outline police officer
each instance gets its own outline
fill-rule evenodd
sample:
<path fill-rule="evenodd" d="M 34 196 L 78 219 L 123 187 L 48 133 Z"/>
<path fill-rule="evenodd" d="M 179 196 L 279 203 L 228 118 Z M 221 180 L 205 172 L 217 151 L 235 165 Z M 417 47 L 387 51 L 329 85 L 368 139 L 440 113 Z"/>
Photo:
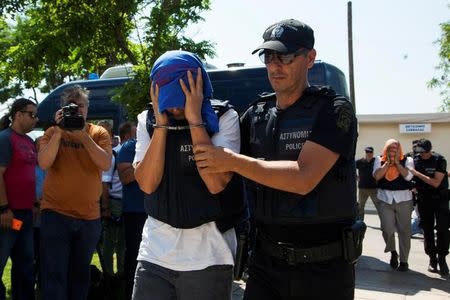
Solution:
<path fill-rule="evenodd" d="M 257 230 L 256 244 L 251 261 L 244 299 L 354 299 L 354 261 L 362 248 L 349 248 L 345 240 L 353 239 L 361 242 L 363 227 L 352 226 L 356 217 L 356 173 L 355 168 L 356 120 L 352 106 L 348 100 L 335 94 L 332 90 L 309 85 L 307 78 L 309 69 L 313 66 L 316 55 L 313 30 L 307 25 L 291 18 L 269 26 L 263 34 L 264 43 L 255 50 L 267 68 L 269 79 L 275 93 L 257 100 L 242 116 L 242 150 L 246 155 L 238 154 L 228 149 L 205 145 L 194 146 L 195 158 L 198 166 L 207 172 L 234 171 L 255 182 L 248 189 L 250 198 L 255 200 L 254 207 Z"/>
<path fill-rule="evenodd" d="M 358 183 L 358 214 L 360 219 L 364 220 L 365 208 L 366 200 L 370 197 L 378 213 L 379 205 L 377 197 L 377 184 L 372 174 L 375 159 L 373 154 L 374 150 L 373 146 L 368 146 L 364 148 L 365 153 L 365 157 L 360 158 L 356 162 L 357 175 Z"/>
<path fill-rule="evenodd" d="M 438 264 L 440 275 L 449 275 L 449 269 L 446 262 L 446 257 L 449 252 L 449 241 L 448 226 L 449 198 L 448 189 L 447 164 L 446 159 L 441 155 L 432 151 L 432 145 L 430 141 L 426 139 L 422 139 L 418 142 L 416 150 L 421 154 L 414 157 L 415 170 L 412 170 L 416 180 L 416 186 L 418 193 L 418 207 L 421 219 L 420 223 L 424 233 L 424 243 L 425 253 L 429 256 L 430 260 L 428 270 L 431 272 L 438 272 Z M 435 223 L 437 231 L 437 239 L 436 242 L 434 233 Z"/>

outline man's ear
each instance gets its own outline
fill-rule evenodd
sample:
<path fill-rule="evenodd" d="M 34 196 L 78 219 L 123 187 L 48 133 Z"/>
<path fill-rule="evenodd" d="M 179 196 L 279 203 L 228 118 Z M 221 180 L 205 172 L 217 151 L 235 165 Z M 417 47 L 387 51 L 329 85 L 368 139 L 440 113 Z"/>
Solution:
<path fill-rule="evenodd" d="M 307 54 L 308 66 L 309 69 L 313 67 L 315 61 L 316 55 L 317 54 L 315 49 L 311 49 Z"/>

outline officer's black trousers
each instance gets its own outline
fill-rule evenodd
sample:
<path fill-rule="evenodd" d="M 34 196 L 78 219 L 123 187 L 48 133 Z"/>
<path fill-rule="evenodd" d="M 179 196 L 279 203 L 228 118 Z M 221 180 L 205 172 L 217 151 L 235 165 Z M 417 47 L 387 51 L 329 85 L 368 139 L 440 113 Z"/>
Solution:
<path fill-rule="evenodd" d="M 425 253 L 430 256 L 434 256 L 437 254 L 443 256 L 447 255 L 449 252 L 449 233 L 448 229 L 449 223 L 449 201 L 445 193 L 444 195 L 434 194 L 430 194 L 420 193 L 419 198 L 418 206 L 420 217 L 420 225 L 424 233 L 424 243 Z M 437 239 L 435 239 L 434 229 L 436 223 Z"/>
<path fill-rule="evenodd" d="M 253 253 L 250 263 L 249 272 L 249 278 L 247 282 L 244 296 L 244 300 L 271 300 L 275 299 L 279 300 L 308 299 L 337 299 L 341 300 L 354 299 L 355 278 L 354 265 L 346 262 L 341 259 L 328 262 L 315 263 L 311 264 L 298 264 L 294 266 L 290 266 L 276 259 L 267 256 L 260 252 L 256 249 Z"/>

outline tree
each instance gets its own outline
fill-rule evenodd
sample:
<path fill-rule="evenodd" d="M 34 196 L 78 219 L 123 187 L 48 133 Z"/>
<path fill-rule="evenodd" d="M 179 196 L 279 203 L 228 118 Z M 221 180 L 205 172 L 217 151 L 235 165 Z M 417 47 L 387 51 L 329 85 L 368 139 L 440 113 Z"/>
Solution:
<path fill-rule="evenodd" d="M 34 4 L 35 0 L 3 0 L 1 1 L 0 2 L 0 14 L 2 15 L 5 13 L 10 14 L 14 14 L 22 11 L 27 5 Z"/>
<path fill-rule="evenodd" d="M 123 102 L 132 118 L 148 104 L 149 71 L 155 59 L 167 50 L 180 49 L 195 52 L 201 57 L 214 55 L 212 44 L 206 41 L 195 42 L 184 36 L 186 27 L 202 20 L 200 13 L 210 8 L 210 0 L 43 0 L 33 4 L 25 5 L 22 13 L 15 14 L 15 23 L 0 22 L 0 49 L 5 56 L 0 62 L 0 102 L 4 102 L 15 93 L 20 96 L 20 89 L 26 88 L 39 89 L 43 92 L 47 92 L 68 80 L 86 78 L 87 74 L 92 72 L 101 73 L 107 68 L 119 64 L 130 63 L 134 65 L 135 75 L 126 86 L 115 95 L 113 99 Z M 31 1 L 18 1 L 26 4 Z M 3 90 L 9 92 L 1 95 Z"/>
<path fill-rule="evenodd" d="M 428 86 L 432 88 L 437 88 L 441 89 L 440 95 L 443 97 L 441 108 L 442 111 L 450 111 L 450 21 L 440 24 L 442 32 L 440 39 L 437 41 L 440 46 L 439 57 L 440 55 L 440 64 L 436 67 L 441 73 L 440 77 L 435 77 L 430 81 L 428 82 Z"/>
<path fill-rule="evenodd" d="M 114 99 L 123 103 L 127 109 L 130 116 L 134 116 L 141 111 L 149 101 L 149 93 L 150 83 L 149 76 L 151 67 L 156 59 L 167 50 L 180 49 L 190 51 L 197 54 L 203 59 L 207 56 L 212 56 L 215 54 L 212 44 L 206 41 L 202 41 L 197 43 L 191 39 L 184 36 L 184 29 L 191 23 L 195 23 L 201 20 L 200 12 L 209 9 L 210 2 L 202 0 L 168 0 L 164 1 L 154 1 L 151 9 L 151 13 L 149 17 L 145 17 L 145 22 L 142 45 L 144 46 L 141 50 L 141 59 L 142 63 L 134 69 L 136 74 L 132 80 L 127 83 L 123 89 L 119 90 Z"/>

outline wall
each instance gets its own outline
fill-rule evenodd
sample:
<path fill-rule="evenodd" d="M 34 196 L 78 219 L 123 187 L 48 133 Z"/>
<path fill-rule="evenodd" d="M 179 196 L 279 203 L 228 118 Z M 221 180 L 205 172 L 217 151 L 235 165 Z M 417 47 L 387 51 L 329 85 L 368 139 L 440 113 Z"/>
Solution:
<path fill-rule="evenodd" d="M 433 146 L 433 150 L 443 155 L 450 162 L 450 122 L 440 123 L 431 123 L 431 133 L 410 134 L 400 133 L 399 128 L 399 123 L 383 123 L 375 122 L 373 123 L 359 123 L 358 128 L 359 135 L 358 140 L 356 154 L 356 158 L 364 157 L 364 148 L 367 146 L 374 146 L 374 153 L 377 154 L 381 152 L 386 140 L 390 138 L 398 139 L 402 145 L 404 152 L 406 153 L 412 150 L 412 141 L 416 139 L 425 138 L 430 140 Z"/>

